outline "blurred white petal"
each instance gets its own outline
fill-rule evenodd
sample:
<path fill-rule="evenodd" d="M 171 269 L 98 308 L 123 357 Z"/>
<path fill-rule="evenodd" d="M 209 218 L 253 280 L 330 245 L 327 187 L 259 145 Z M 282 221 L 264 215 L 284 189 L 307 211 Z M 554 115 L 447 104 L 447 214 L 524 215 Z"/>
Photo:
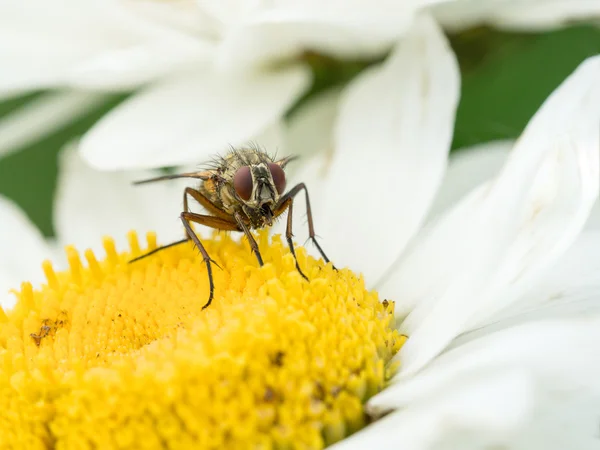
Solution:
<path fill-rule="evenodd" d="M 432 7 L 432 13 L 445 29 L 456 32 L 472 27 L 482 25 L 489 25 L 515 31 L 541 31 L 551 28 L 566 26 L 576 20 L 592 20 L 600 17 L 600 3 L 594 0 L 458 0 L 445 2 Z"/>
<path fill-rule="evenodd" d="M 338 114 L 340 94 L 340 89 L 333 88 L 308 101 L 296 110 L 289 119 L 287 133 L 289 146 L 288 150 L 290 154 L 301 157 L 300 164 L 314 155 L 333 152 L 333 130 Z"/>
<path fill-rule="evenodd" d="M 272 6 L 261 0 L 222 0 L 218 2 L 210 0 L 196 0 L 196 5 L 202 11 L 205 16 L 210 18 L 214 25 L 214 29 L 218 32 L 219 38 L 227 34 L 231 29 L 235 27 L 249 15 L 255 12 Z"/>
<path fill-rule="evenodd" d="M 403 372 L 407 375 L 419 369 L 438 353 L 457 335 L 487 320 L 496 313 L 512 304 L 571 245 L 583 226 L 598 195 L 600 96 L 600 56 L 587 60 L 552 94 L 532 119 L 510 155 L 503 170 L 493 183 L 484 185 L 473 192 L 415 244 L 416 251 L 409 255 L 389 283 L 398 297 L 399 315 L 413 309 L 403 324 L 404 331 L 412 338 L 403 348 L 399 357 L 404 361 Z"/>
<path fill-rule="evenodd" d="M 16 300 L 15 296 L 8 293 L 9 289 L 19 288 L 22 281 L 31 281 L 34 285 L 45 280 L 41 266 L 44 259 L 54 259 L 53 250 L 47 245 L 40 232 L 30 221 L 19 207 L 10 200 L 0 196 L 0 253 L 2 257 L 0 261 L 0 306 L 5 309 L 13 306 Z"/>
<path fill-rule="evenodd" d="M 60 156 L 59 176 L 54 209 L 54 223 L 58 239 L 63 245 L 72 244 L 82 251 L 88 247 L 103 256 L 102 236 L 112 236 L 115 240 L 118 248 L 126 248 L 126 233 L 131 230 L 136 230 L 142 240 L 147 231 L 157 231 L 159 242 L 164 244 L 180 239 L 185 235 L 178 216 L 182 210 L 183 190 L 190 180 L 176 180 L 138 186 L 133 186 L 132 182 L 157 176 L 156 172 L 145 171 L 129 172 L 105 172 L 93 170 L 81 158 L 73 146 L 64 150 Z"/>
<path fill-rule="evenodd" d="M 78 91 L 62 91 L 43 95 L 31 101 L 8 115 L 2 117 L 0 124 L 0 157 L 5 156 L 10 153 L 42 138 L 59 128 L 77 119 L 102 103 L 105 96 L 97 93 Z"/>
<path fill-rule="evenodd" d="M 417 10 L 428 2 L 416 0 L 411 0 L 399 2 L 394 0 L 367 1 L 363 0 L 341 1 L 336 0 L 325 2 L 310 0 L 302 2 L 290 1 L 279 1 L 273 7 L 257 9 L 254 14 L 248 14 L 225 36 L 219 51 L 219 59 L 221 67 L 229 68 L 248 64 L 252 65 L 273 59 L 278 60 L 297 57 L 306 50 L 316 51 L 323 54 L 331 54 L 341 58 L 371 57 L 382 54 L 391 48 L 398 39 L 408 30 Z"/>
<path fill-rule="evenodd" d="M 505 162 L 510 150 L 515 143 L 512 141 L 494 141 L 481 144 L 468 148 L 459 150 L 451 154 L 445 176 L 428 215 L 428 222 L 453 205 L 462 198 L 470 191 L 484 182 L 489 180 L 499 172 Z"/>
<path fill-rule="evenodd" d="M 284 125 L 282 120 L 277 120 L 276 122 L 269 124 L 269 126 L 250 139 L 250 144 L 254 143 L 270 154 L 275 154 L 277 158 L 288 154 L 288 130 Z"/>
<path fill-rule="evenodd" d="M 0 29 L 0 59 L 2 66 L 0 73 L 0 96 L 26 90 L 67 85 L 108 89 L 128 89 L 193 62 L 206 61 L 211 58 L 214 45 L 209 42 L 138 14 L 139 8 L 130 9 L 127 2 L 108 1 L 102 2 L 76 2 L 60 0 L 49 0 L 33 4 L 18 2 L 0 2 L 0 15 L 2 22 Z"/>
<path fill-rule="evenodd" d="M 594 230 L 600 229 L 600 201 L 596 201 L 596 202 L 593 207 L 587 222 L 586 224 L 586 228 L 592 230 L 596 229 Z"/>
<path fill-rule="evenodd" d="M 600 338 L 600 318 L 597 314 L 587 318 L 567 320 L 549 320 L 512 327 L 468 342 L 443 354 L 417 376 L 406 380 L 401 379 L 370 400 L 368 408 L 375 412 L 401 407 L 401 412 L 394 414 L 397 419 L 388 421 L 387 438 L 401 441 L 402 435 L 396 432 L 394 426 L 402 426 L 402 411 L 408 413 L 426 403 L 448 396 L 449 391 L 458 395 L 458 400 L 466 396 L 465 404 L 469 405 L 468 399 L 474 395 L 482 409 L 482 418 L 497 407 L 521 402 L 524 394 L 531 405 L 515 418 L 516 410 L 503 412 L 495 419 L 501 423 L 512 417 L 516 419 L 510 428 L 505 430 L 505 441 L 497 441 L 498 437 L 489 434 L 495 422 L 479 423 L 475 416 L 461 425 L 475 426 L 479 438 L 484 440 L 477 449 L 494 444 L 510 449 L 535 449 L 594 448 L 597 444 L 597 418 L 600 411 L 600 363 L 597 357 L 597 343 Z M 531 388 L 522 392 L 504 392 L 500 404 L 488 404 L 487 398 L 494 392 L 473 392 L 471 384 L 484 381 L 497 374 L 506 382 L 505 371 L 518 371 L 530 380 Z M 451 434 L 453 422 L 449 422 L 445 428 L 447 439 Z M 463 408 L 458 402 L 453 413 L 460 414 Z M 471 448 L 460 445 L 454 448 Z M 383 442 L 387 436 L 379 436 Z M 369 433 L 369 427 L 363 433 Z"/>
<path fill-rule="evenodd" d="M 172 51 L 172 45 L 163 42 L 154 44 L 146 44 L 110 51 L 94 57 L 90 57 L 71 68 L 63 77 L 61 83 L 74 87 L 115 91 L 134 89 L 143 84 L 174 73 L 187 71 L 190 67 L 195 68 L 204 67 L 207 71 L 209 67 L 208 60 L 212 53 L 211 48 L 204 48 L 200 45 L 198 49 L 193 45 L 187 49 L 183 46 L 179 46 L 178 51 Z"/>
<path fill-rule="evenodd" d="M 273 124 L 304 91 L 310 81 L 310 74 L 303 67 L 295 66 L 275 72 L 245 73 L 237 75 L 218 74 L 213 72 L 193 73 L 156 84 L 117 107 L 95 125 L 82 139 L 81 148 L 84 157 L 92 166 L 103 169 L 146 168 L 192 163 L 206 160 L 209 156 L 226 149 L 230 145 L 241 145 Z"/>
<path fill-rule="evenodd" d="M 171 31 L 176 30 L 176 31 L 189 36 L 204 36 L 208 42 L 214 36 L 212 33 L 216 27 L 213 18 L 209 16 L 202 4 L 203 0 L 170 0 L 167 2 L 158 2 L 154 0 L 138 0 L 134 2 L 127 2 L 124 4 L 128 10 L 132 11 L 132 16 L 137 17 L 143 16 Z M 225 1 L 217 3 L 220 4 L 224 3 Z"/>
<path fill-rule="evenodd" d="M 413 450 L 444 449 L 479 450 L 496 446 L 507 449 L 515 430 L 531 413 L 533 403 L 534 387 L 528 374 L 517 369 L 493 367 L 493 370 L 485 368 L 479 373 L 468 374 L 459 379 L 447 380 L 442 388 L 425 396 L 397 411 L 393 412 L 330 448 L 337 450 L 346 450 L 370 448 L 379 450 L 394 449 Z M 372 400 L 379 400 L 382 407 L 397 405 L 390 396 L 384 397 L 387 393 L 393 391 L 393 386 L 377 396 Z"/>
<path fill-rule="evenodd" d="M 358 272 L 363 272 L 369 285 L 373 285 L 385 269 L 394 261 L 421 224 L 442 179 L 447 160 L 459 87 L 459 75 L 454 56 L 445 38 L 432 20 L 422 18 L 382 66 L 366 70 L 344 91 L 335 132 L 335 152 L 328 166 L 327 185 L 314 201 L 316 217 L 325 217 L 317 229 L 330 256 L 340 267 L 347 266 Z"/>

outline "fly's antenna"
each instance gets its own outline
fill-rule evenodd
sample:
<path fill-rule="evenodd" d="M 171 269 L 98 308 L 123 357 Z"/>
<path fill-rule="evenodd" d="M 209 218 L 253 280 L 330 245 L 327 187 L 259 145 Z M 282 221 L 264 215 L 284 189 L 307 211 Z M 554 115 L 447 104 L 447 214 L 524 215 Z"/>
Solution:
<path fill-rule="evenodd" d="M 281 167 L 284 168 L 288 165 L 287 164 L 291 162 L 299 159 L 299 156 L 295 155 L 291 155 L 274 162 L 277 164 Z"/>

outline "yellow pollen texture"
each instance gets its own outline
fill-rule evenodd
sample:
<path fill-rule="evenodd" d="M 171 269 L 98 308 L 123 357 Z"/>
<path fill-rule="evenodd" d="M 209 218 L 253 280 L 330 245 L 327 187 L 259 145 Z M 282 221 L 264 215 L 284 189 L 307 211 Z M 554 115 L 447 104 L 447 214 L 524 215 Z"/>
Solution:
<path fill-rule="evenodd" d="M 130 264 L 131 259 L 157 247 L 155 235 L 149 234 L 143 251 L 134 232 L 129 235 L 129 252 L 118 253 L 111 238 L 104 241 L 106 257 L 99 261 L 89 249 L 81 257 L 74 248 L 66 248 L 70 270 L 56 273 L 49 262 L 43 263 L 48 283 L 36 289 L 23 282 L 15 308 L 0 312 L 0 449 L 320 449 L 365 426 L 364 401 L 383 388 L 392 369 L 387 365 L 404 340 L 393 328 L 393 302 L 380 302 L 376 293 L 366 291 L 363 280 L 344 268 L 338 271 L 298 249 L 298 262 L 310 281 L 305 281 L 296 270 L 293 257 L 277 235 L 271 240 L 263 231 L 257 237 L 265 265 L 260 269 L 246 241 L 236 242 L 223 233 L 206 240 L 206 249 L 222 269 L 213 266 L 216 291 L 212 305 L 202 310 L 208 296 L 207 271 L 198 252 L 189 242 L 175 246 Z"/>

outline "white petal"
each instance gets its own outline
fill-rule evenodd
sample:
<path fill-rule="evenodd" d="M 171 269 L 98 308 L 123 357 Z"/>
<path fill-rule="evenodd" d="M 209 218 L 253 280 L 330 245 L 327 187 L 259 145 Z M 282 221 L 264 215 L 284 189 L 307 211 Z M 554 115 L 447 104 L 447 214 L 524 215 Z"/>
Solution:
<path fill-rule="evenodd" d="M 331 448 L 338 450 L 371 448 L 378 449 L 396 449 L 400 448 L 408 450 L 443 449 L 477 450 L 494 447 L 507 448 L 515 431 L 531 413 L 533 392 L 533 387 L 527 374 L 515 369 L 500 369 L 489 371 L 449 382 L 433 395 L 410 404 L 380 419 Z"/>
<path fill-rule="evenodd" d="M 595 230 L 600 229 L 600 201 L 596 201 L 586 224 L 586 229 Z"/>
<path fill-rule="evenodd" d="M 575 21 L 582 20 L 594 20 L 600 18 L 600 5 L 597 1 L 591 0 L 532 0 L 528 1 L 523 1 L 500 8 L 496 11 L 491 18 L 491 22 L 499 27 L 514 30 L 543 30 L 563 26 L 567 26 Z"/>
<path fill-rule="evenodd" d="M 126 232 L 136 230 L 142 242 L 147 231 L 157 231 L 159 242 L 165 244 L 182 238 L 184 234 L 179 218 L 182 207 L 183 186 L 189 184 L 189 180 L 177 180 L 139 186 L 133 186 L 131 182 L 154 177 L 157 173 L 148 171 L 128 172 L 103 172 L 94 170 L 81 160 L 77 150 L 73 146 L 61 152 L 59 177 L 55 205 L 54 218 L 57 235 L 62 245 L 73 244 L 81 251 L 90 248 L 99 255 L 104 255 L 102 244 L 102 236 L 111 236 L 116 240 L 118 250 L 127 248 Z"/>
<path fill-rule="evenodd" d="M 591 314 L 600 314 L 600 260 L 600 230 L 582 232 L 577 240 L 552 268 L 548 271 L 532 290 L 528 291 L 509 309 L 493 317 L 480 328 L 462 335 L 453 342 L 453 346 L 476 338 L 492 332 L 529 321 L 551 318 L 585 317 Z"/>
<path fill-rule="evenodd" d="M 17 2 L 0 2 L 0 60 L 2 67 L 0 74 L 0 96 L 24 90 L 67 85 L 108 89 L 127 89 L 165 74 L 192 62 L 206 61 L 212 57 L 213 44 L 170 27 L 155 20 L 148 20 L 139 13 L 139 8 L 130 9 L 129 2 L 75 2 L 59 0 L 50 0 L 46 2 L 36 2 L 35 7 Z"/>
<path fill-rule="evenodd" d="M 22 281 L 30 281 L 34 284 L 40 283 L 44 278 L 41 266 L 44 259 L 53 259 L 53 253 L 38 230 L 29 220 L 16 204 L 5 198 L 0 196 L 0 256 L 0 307 L 9 308 L 13 306 L 16 299 L 13 295 L 8 293 L 9 289 L 19 288 Z"/>
<path fill-rule="evenodd" d="M 282 119 L 270 124 L 258 134 L 250 139 L 250 143 L 254 143 L 269 154 L 274 154 L 276 158 L 278 158 L 288 154 L 288 130 L 285 126 Z"/>
<path fill-rule="evenodd" d="M 402 328 L 413 337 L 401 352 L 406 374 L 414 372 L 425 364 L 457 335 L 488 320 L 500 310 L 512 304 L 572 243 L 583 226 L 598 194 L 600 98 L 600 57 L 588 59 L 553 93 L 530 122 L 511 154 L 502 172 L 494 182 L 476 190 L 440 221 L 439 225 L 415 245 L 416 251 L 408 257 L 390 284 L 395 290 L 402 313 L 415 306 Z"/>
<path fill-rule="evenodd" d="M 459 32 L 465 29 L 479 25 L 488 23 L 490 17 L 495 11 L 499 11 L 502 7 L 506 7 L 506 0 L 489 0 L 485 1 L 473 0 L 453 0 L 442 2 L 432 7 L 431 12 L 433 15 L 445 29 L 454 32 Z"/>
<path fill-rule="evenodd" d="M 376 411 L 392 408 L 411 408 L 445 395 L 450 390 L 459 390 L 468 395 L 473 381 L 486 378 L 492 373 L 501 374 L 508 370 L 518 371 L 528 377 L 532 386 L 530 402 L 534 404 L 527 415 L 514 421 L 509 442 L 504 443 L 510 449 L 537 449 L 588 448 L 593 439 L 597 439 L 597 418 L 600 411 L 600 363 L 597 357 L 597 343 L 600 338 L 600 316 L 568 320 L 547 320 L 506 329 L 469 342 L 442 355 L 433 363 L 412 379 L 400 380 L 372 399 L 369 404 L 370 408 Z M 505 405 L 519 400 L 517 392 L 504 394 Z M 478 424 L 475 416 L 472 423 L 479 427 L 484 439 L 488 430 Z M 486 401 L 479 401 L 479 405 L 486 405 Z M 457 403 L 457 412 L 462 409 Z"/>
<path fill-rule="evenodd" d="M 290 154 L 297 155 L 301 158 L 300 164 L 315 154 L 333 152 L 333 128 L 338 115 L 340 92 L 339 88 L 333 88 L 306 102 L 297 110 L 292 115 L 288 120 L 287 134 Z"/>
<path fill-rule="evenodd" d="M 327 180 L 328 186 L 315 202 L 326 221 L 318 232 L 323 237 L 335 263 L 363 273 L 371 287 L 397 257 L 420 226 L 442 179 L 447 160 L 459 87 L 459 77 L 456 62 L 445 38 L 433 21 L 422 17 L 383 65 L 363 72 L 345 91 L 340 107 L 340 115 L 337 123 L 335 149 Z"/>
<path fill-rule="evenodd" d="M 212 53 L 211 48 L 205 48 L 201 45 L 197 47 L 193 44 L 187 48 L 179 45 L 177 51 L 173 51 L 173 46 L 163 42 L 155 44 L 143 44 L 122 49 L 116 49 L 94 57 L 87 58 L 71 68 L 62 78 L 60 85 L 64 84 L 78 88 L 95 89 L 110 91 L 132 90 L 148 82 L 156 80 L 174 73 L 185 71 L 191 67 L 197 67 L 208 68 L 208 62 Z"/>
<path fill-rule="evenodd" d="M 251 65 L 275 59 L 294 58 L 308 49 L 342 58 L 370 57 L 384 53 L 408 30 L 415 13 L 426 1 L 409 1 L 381 0 L 376 2 L 363 0 L 322 2 L 309 0 L 304 2 L 290 1 L 280 1 L 272 7 L 259 9 L 239 21 L 239 25 L 233 28 L 225 36 L 219 52 L 220 66 L 229 68 L 247 64 Z"/>
<path fill-rule="evenodd" d="M 95 125 L 84 137 L 81 143 L 81 150 L 85 159 L 95 167 L 102 169 L 147 168 L 199 162 L 231 145 L 240 145 L 264 130 L 282 116 L 308 85 L 311 76 L 304 68 L 296 66 L 274 72 L 231 74 L 219 74 L 212 72 L 196 72 L 157 84 L 117 107 Z"/>
<path fill-rule="evenodd" d="M 102 103 L 104 96 L 96 93 L 77 91 L 67 91 L 48 94 L 41 97 L 31 101 L 12 113 L 3 117 L 0 122 L 0 157 L 10 153 L 42 138 L 63 126 L 77 119 L 80 115 L 84 114 Z"/>
<path fill-rule="evenodd" d="M 159 24 L 173 32 L 179 32 L 191 36 L 213 36 L 211 32 L 214 30 L 214 22 L 208 18 L 205 11 L 200 6 L 200 0 L 176 0 L 168 2 L 157 2 L 153 0 L 139 0 L 135 2 L 126 2 L 124 5 L 131 11 L 134 17 L 144 16 L 156 24 Z"/>
<path fill-rule="evenodd" d="M 445 176 L 428 215 L 428 222 L 460 200 L 470 191 L 485 181 L 489 180 L 499 172 L 507 157 L 509 152 L 513 145 L 513 141 L 494 141 L 459 150 L 451 154 Z"/>
<path fill-rule="evenodd" d="M 471 27 L 485 24 L 511 30 L 541 31 L 550 28 L 568 25 L 572 22 L 578 20 L 594 19 L 600 17 L 600 4 L 594 0 L 488 0 L 484 1 L 476 0 L 462 0 L 442 3 L 433 8 L 433 14 L 446 29 L 457 31 Z"/>
<path fill-rule="evenodd" d="M 200 9 L 205 17 L 211 18 L 215 29 L 220 37 L 228 33 L 230 29 L 234 27 L 254 12 L 265 8 L 272 7 L 272 5 L 265 5 L 262 0 L 223 0 L 216 2 L 209 0 L 196 0 L 196 8 Z"/>

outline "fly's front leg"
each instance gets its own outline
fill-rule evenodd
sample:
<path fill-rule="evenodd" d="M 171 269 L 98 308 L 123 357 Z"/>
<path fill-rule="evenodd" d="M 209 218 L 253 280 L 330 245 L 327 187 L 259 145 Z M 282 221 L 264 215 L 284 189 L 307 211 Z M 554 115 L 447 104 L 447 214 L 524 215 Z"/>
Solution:
<path fill-rule="evenodd" d="M 308 281 L 308 277 L 304 274 L 299 265 L 292 238 L 293 238 L 292 226 L 293 210 L 293 198 L 289 197 L 281 204 L 280 209 L 281 210 L 280 214 L 287 209 L 288 213 L 287 214 L 286 230 L 285 234 L 289 249 L 294 258 L 295 262 L 296 269 L 304 279 Z"/>
<path fill-rule="evenodd" d="M 201 308 L 203 309 L 207 308 L 211 303 L 214 297 L 214 283 L 211 262 L 218 266 L 218 265 L 215 261 L 211 259 L 202 243 L 192 228 L 190 222 L 193 222 L 213 228 L 224 230 L 236 231 L 240 231 L 236 224 L 230 220 L 223 219 L 216 217 L 203 215 L 187 212 L 182 212 L 180 217 L 187 234 L 201 253 L 202 257 L 207 269 L 209 284 L 209 297 L 207 303 Z"/>
<path fill-rule="evenodd" d="M 237 224 L 241 231 L 243 231 L 247 238 L 249 242 L 252 252 L 256 255 L 260 268 L 264 265 L 262 257 L 260 253 L 258 245 L 256 241 L 252 235 L 249 229 L 243 220 L 239 213 L 235 213 L 233 217 L 236 221 Z"/>
<path fill-rule="evenodd" d="M 302 190 L 304 190 L 306 203 L 309 238 L 315 246 L 326 263 L 329 263 L 330 261 L 316 239 L 313 220 L 308 191 L 304 183 L 299 183 L 280 199 L 279 205 L 276 209 L 275 216 L 282 214 L 289 205 L 290 210 L 288 214 L 288 220 L 286 232 L 286 239 L 288 230 L 289 228 L 290 237 L 288 241 L 288 246 L 289 244 L 291 249 L 291 227 L 292 203 L 295 196 Z M 332 267 L 337 270 L 335 266 Z"/>

